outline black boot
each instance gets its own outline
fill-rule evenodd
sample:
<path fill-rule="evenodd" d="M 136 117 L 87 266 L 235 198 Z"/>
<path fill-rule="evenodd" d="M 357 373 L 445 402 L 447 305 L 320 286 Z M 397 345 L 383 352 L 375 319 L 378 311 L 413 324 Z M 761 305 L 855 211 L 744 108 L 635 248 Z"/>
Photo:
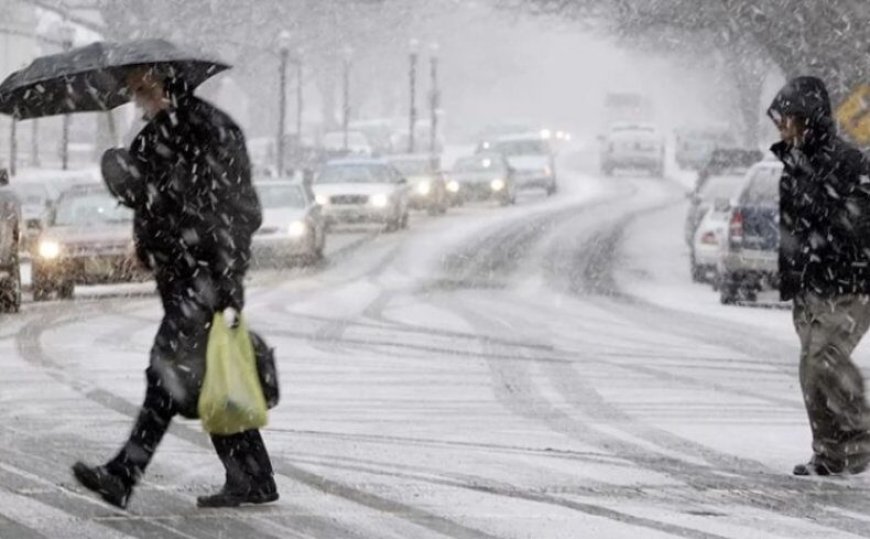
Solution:
<path fill-rule="evenodd" d="M 81 462 L 76 462 L 72 469 L 75 477 L 81 485 L 90 490 L 101 495 L 102 499 L 111 504 L 122 509 L 126 509 L 132 490 L 132 486 L 127 483 L 121 478 L 109 472 L 105 466 L 89 466 Z"/>
<path fill-rule="evenodd" d="M 835 461 L 815 454 L 808 463 L 796 465 L 793 470 L 793 474 L 799 476 L 812 476 L 814 475 L 821 476 L 842 475 L 846 469 L 846 464 L 840 461 Z"/>
<path fill-rule="evenodd" d="M 226 484 L 218 493 L 211 495 L 197 497 L 197 506 L 201 508 L 236 507 L 245 504 L 262 504 L 277 501 L 279 497 L 276 484 L 273 478 L 269 477 L 257 485 L 233 486 Z"/>

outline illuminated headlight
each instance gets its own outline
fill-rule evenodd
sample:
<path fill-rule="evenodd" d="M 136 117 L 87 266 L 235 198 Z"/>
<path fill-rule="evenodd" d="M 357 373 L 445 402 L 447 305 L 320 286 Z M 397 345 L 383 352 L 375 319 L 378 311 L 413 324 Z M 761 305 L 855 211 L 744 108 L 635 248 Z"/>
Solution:
<path fill-rule="evenodd" d="M 288 234 L 292 237 L 297 238 L 301 237 L 305 235 L 307 231 L 307 224 L 303 221 L 293 221 L 289 226 L 288 230 Z"/>
<path fill-rule="evenodd" d="M 57 258 L 60 254 L 61 248 L 59 243 L 55 241 L 48 240 L 44 240 L 39 243 L 38 251 L 41 258 L 48 259 L 53 259 Z"/>
<path fill-rule="evenodd" d="M 552 136 L 552 132 L 548 129 L 542 129 L 540 133 L 541 138 L 546 139 L 550 139 Z"/>
<path fill-rule="evenodd" d="M 329 204 L 329 199 L 326 195 L 318 194 L 315 196 L 315 200 L 318 205 L 324 206 Z"/>
<path fill-rule="evenodd" d="M 449 182 L 448 182 L 446 187 L 449 192 L 453 193 L 457 193 L 460 189 L 460 185 L 457 181 L 453 180 Z"/>
<path fill-rule="evenodd" d="M 431 190 L 431 186 L 430 182 L 426 181 L 422 181 L 417 184 L 417 192 L 421 195 L 426 196 L 430 194 Z"/>
<path fill-rule="evenodd" d="M 371 204 L 376 207 L 381 208 L 386 207 L 389 202 L 389 197 L 385 194 L 374 195 L 371 199 Z"/>
<path fill-rule="evenodd" d="M 505 184 L 504 180 L 500 179 L 494 179 L 490 184 L 492 190 L 495 191 L 500 191 L 504 189 L 505 188 Z"/>

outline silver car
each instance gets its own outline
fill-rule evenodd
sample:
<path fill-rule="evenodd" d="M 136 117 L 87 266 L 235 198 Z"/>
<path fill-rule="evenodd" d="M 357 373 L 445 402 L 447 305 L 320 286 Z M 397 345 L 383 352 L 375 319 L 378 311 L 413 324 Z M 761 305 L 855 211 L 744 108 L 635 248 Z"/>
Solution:
<path fill-rule="evenodd" d="M 254 236 L 252 247 L 254 262 L 258 264 L 283 263 L 298 261 L 305 263 L 314 263 L 323 259 L 326 240 L 326 224 L 321 208 L 316 202 L 312 193 L 300 183 L 276 180 L 255 182 L 255 186 L 263 209 L 263 223 Z"/>
<path fill-rule="evenodd" d="M 342 159 L 329 162 L 323 166 L 315 179 L 313 187 L 317 203 L 322 206 L 324 215 L 328 224 L 373 223 L 385 225 L 388 232 L 407 227 L 409 216 L 409 197 L 407 181 L 392 165 L 380 159 Z"/>

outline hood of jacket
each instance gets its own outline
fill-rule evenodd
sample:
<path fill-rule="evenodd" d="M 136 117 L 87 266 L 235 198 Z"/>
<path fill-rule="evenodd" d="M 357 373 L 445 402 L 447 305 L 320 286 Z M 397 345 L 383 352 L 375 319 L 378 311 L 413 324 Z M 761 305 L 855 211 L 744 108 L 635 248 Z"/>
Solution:
<path fill-rule="evenodd" d="M 787 116 L 791 116 L 803 119 L 806 125 L 805 139 L 802 146 L 806 153 L 810 153 L 831 139 L 836 133 L 830 98 L 824 82 L 820 78 L 809 76 L 802 76 L 791 80 L 778 92 L 767 111 L 769 117 L 776 122 Z"/>

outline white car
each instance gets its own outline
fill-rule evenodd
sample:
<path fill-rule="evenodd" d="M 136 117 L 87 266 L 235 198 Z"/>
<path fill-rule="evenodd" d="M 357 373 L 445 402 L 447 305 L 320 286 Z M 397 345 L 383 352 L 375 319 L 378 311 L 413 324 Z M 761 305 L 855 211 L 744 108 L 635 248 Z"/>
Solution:
<path fill-rule="evenodd" d="M 501 136 L 491 141 L 484 141 L 478 148 L 478 153 L 489 152 L 500 153 L 506 157 L 510 166 L 514 171 L 515 184 L 517 189 L 541 188 L 545 190 L 548 196 L 554 194 L 558 189 L 556 173 L 554 152 L 550 144 L 550 133 L 545 131 L 533 133 Z"/>
<path fill-rule="evenodd" d="M 398 170 L 385 161 L 377 159 L 342 159 L 329 162 L 320 169 L 313 186 L 317 202 L 322 208 L 323 214 L 328 224 L 369 223 L 376 223 L 385 225 L 388 232 L 407 227 L 409 218 L 409 197 L 407 181 Z"/>
<path fill-rule="evenodd" d="M 263 210 L 263 221 L 253 238 L 252 250 L 254 259 L 258 264 L 277 261 L 291 261 L 300 260 L 305 263 L 315 263 L 323 258 L 326 240 L 326 227 L 321 208 L 303 184 L 295 182 L 275 180 L 257 181 L 255 185 Z"/>
<path fill-rule="evenodd" d="M 716 283 L 716 268 L 721 247 L 728 227 L 729 213 L 734 197 L 743 184 L 744 175 L 729 170 L 724 174 L 706 177 L 698 191 L 691 194 L 692 205 L 687 220 L 687 232 L 690 236 L 690 269 L 694 281 Z"/>
<path fill-rule="evenodd" d="M 601 171 L 608 176 L 616 170 L 625 169 L 644 169 L 654 176 L 661 178 L 664 174 L 665 152 L 664 138 L 653 125 L 641 124 L 622 123 L 613 125 L 603 140 L 604 145 L 601 154 Z"/>

